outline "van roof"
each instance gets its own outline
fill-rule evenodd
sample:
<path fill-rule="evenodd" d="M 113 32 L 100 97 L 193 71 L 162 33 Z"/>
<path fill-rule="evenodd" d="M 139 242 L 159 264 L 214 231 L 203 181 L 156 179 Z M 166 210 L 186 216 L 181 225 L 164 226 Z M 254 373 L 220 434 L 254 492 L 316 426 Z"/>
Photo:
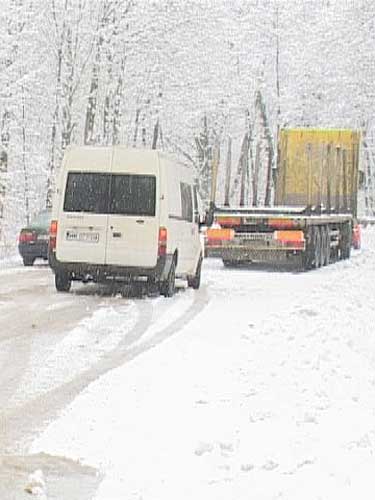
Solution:
<path fill-rule="evenodd" d="M 121 145 L 110 146 L 94 145 L 84 145 L 80 146 L 76 145 L 72 145 L 68 146 L 66 150 L 66 154 L 71 157 L 75 158 L 79 157 L 81 153 L 88 152 L 94 153 L 96 151 L 100 152 L 101 154 L 115 150 L 119 150 L 126 154 L 126 153 L 130 153 L 132 155 L 137 155 L 139 154 L 145 156 L 150 160 L 155 160 L 160 157 L 178 163 L 180 167 L 184 168 L 191 169 L 191 167 L 181 162 L 176 156 L 167 153 L 158 149 L 137 148 Z"/>

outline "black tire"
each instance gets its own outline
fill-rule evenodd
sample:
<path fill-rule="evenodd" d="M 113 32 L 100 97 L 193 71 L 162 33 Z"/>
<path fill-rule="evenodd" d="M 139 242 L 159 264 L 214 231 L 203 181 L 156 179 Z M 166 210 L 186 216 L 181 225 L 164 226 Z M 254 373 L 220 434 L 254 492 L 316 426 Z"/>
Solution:
<path fill-rule="evenodd" d="M 160 293 L 164 296 L 167 297 L 171 297 L 174 295 L 175 291 L 175 278 L 176 264 L 175 259 L 173 259 L 168 275 L 168 277 L 166 281 L 161 283 L 160 289 Z"/>
<path fill-rule="evenodd" d="M 66 273 L 60 272 L 56 272 L 55 275 L 55 286 L 57 291 L 62 292 L 69 292 L 69 291 L 71 287 L 71 280 L 68 274 Z"/>
<path fill-rule="evenodd" d="M 340 248 L 340 259 L 348 259 L 350 258 L 351 250 L 351 226 L 348 224 L 346 224 L 343 229 L 342 234 L 342 238 Z"/>
<path fill-rule="evenodd" d="M 322 253 L 322 257 L 321 261 L 323 267 L 329 264 L 330 256 L 330 242 L 329 231 L 328 227 L 324 226 L 321 229 L 321 241 Z"/>
<path fill-rule="evenodd" d="M 202 257 L 203 256 L 200 256 L 198 262 L 195 275 L 193 277 L 189 278 L 188 279 L 188 286 L 194 289 L 200 289 L 201 277 Z"/>
<path fill-rule="evenodd" d="M 302 269 L 306 271 L 311 270 L 314 266 L 313 267 L 314 255 L 314 250 L 313 246 L 314 242 L 314 232 L 313 228 L 310 227 L 305 236 L 307 242 L 306 244 L 306 248 L 301 258 L 301 263 Z"/>
<path fill-rule="evenodd" d="M 322 251 L 321 238 L 321 234 L 320 230 L 317 226 L 314 231 L 313 242 L 313 246 L 312 250 L 313 254 L 313 268 L 317 269 L 318 268 L 320 267 L 321 263 L 321 255 Z"/>
<path fill-rule="evenodd" d="M 222 259 L 223 265 L 226 267 L 235 267 L 237 264 L 237 262 L 232 260 L 226 259 Z"/>
<path fill-rule="evenodd" d="M 33 266 L 33 265 L 35 261 L 35 257 L 23 257 L 23 262 L 24 266 L 30 267 L 28 266 Z"/>

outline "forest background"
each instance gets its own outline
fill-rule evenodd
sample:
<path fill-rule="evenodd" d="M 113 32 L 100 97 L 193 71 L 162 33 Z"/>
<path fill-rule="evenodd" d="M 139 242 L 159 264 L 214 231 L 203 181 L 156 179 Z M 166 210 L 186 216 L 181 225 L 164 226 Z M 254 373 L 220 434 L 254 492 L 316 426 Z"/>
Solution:
<path fill-rule="evenodd" d="M 231 201 L 262 205 L 273 204 L 273 173 L 277 163 L 277 134 L 280 127 L 344 127 L 361 129 L 363 139 L 361 160 L 364 178 L 363 214 L 374 215 L 375 208 L 375 91 L 375 3 L 370 0 L 5 0 L 0 0 L 0 249 L 15 246 L 18 231 L 35 213 L 51 204 L 55 181 L 65 149 L 71 144 L 105 145 L 124 144 L 130 147 L 157 148 L 168 151 L 193 168 L 203 200 L 208 200 L 211 172 L 216 150 L 220 154 L 219 199 L 223 197 L 225 170 L 231 164 Z"/>

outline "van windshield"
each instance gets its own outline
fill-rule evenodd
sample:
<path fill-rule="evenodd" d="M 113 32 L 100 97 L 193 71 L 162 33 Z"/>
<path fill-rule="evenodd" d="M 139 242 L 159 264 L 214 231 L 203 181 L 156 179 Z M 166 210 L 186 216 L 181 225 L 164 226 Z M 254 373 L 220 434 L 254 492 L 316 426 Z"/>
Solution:
<path fill-rule="evenodd" d="M 138 215 L 155 216 L 156 192 L 156 176 L 136 175 L 129 174 L 123 175 L 117 174 L 78 172 L 70 172 L 68 176 L 65 194 L 64 207 L 64 212 L 84 212 L 102 214 Z"/>

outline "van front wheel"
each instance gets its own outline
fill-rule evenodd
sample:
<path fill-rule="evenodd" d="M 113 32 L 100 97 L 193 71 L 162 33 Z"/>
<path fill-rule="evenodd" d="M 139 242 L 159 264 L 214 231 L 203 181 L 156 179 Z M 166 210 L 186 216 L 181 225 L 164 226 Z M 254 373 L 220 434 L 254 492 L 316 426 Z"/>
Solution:
<path fill-rule="evenodd" d="M 174 295 L 175 291 L 175 274 L 176 268 L 175 259 L 173 259 L 171 266 L 169 271 L 167 280 L 161 283 L 160 288 L 160 292 L 163 296 L 167 297 L 171 297 Z"/>
<path fill-rule="evenodd" d="M 68 274 L 63 272 L 56 272 L 55 277 L 55 286 L 57 291 L 62 292 L 69 292 L 69 291 L 71 287 L 71 281 Z"/>

